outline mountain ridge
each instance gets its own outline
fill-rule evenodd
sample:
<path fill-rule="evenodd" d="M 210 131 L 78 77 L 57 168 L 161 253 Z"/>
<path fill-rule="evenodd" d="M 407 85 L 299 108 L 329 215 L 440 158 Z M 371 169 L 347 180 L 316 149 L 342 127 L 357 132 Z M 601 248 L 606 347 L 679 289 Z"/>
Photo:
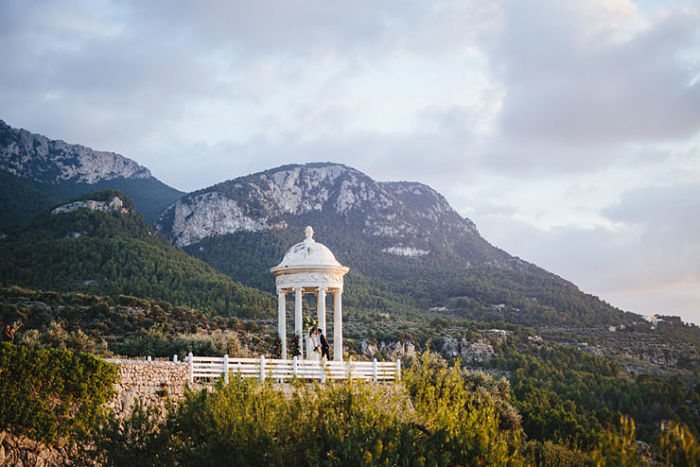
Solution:
<path fill-rule="evenodd" d="M 27 186 L 48 198 L 67 200 L 79 195 L 108 188 L 118 189 L 133 198 L 138 209 L 151 223 L 163 209 L 182 195 L 180 191 L 168 186 L 153 176 L 149 170 L 135 161 L 115 152 L 94 150 L 80 144 L 71 144 L 22 129 L 15 129 L 0 119 L 0 173 L 13 184 Z M 23 201 L 23 194 L 17 191 L 11 192 L 0 191 L 0 225 L 26 221 L 42 209 L 49 207 L 49 202 L 42 203 L 24 213 L 3 206 L 14 206 Z"/>
<path fill-rule="evenodd" d="M 98 151 L 79 144 L 70 144 L 62 140 L 52 140 L 45 136 L 29 132 L 28 130 L 13 128 L 0 119 L 0 170 L 41 183 L 58 183 L 64 181 L 82 182 L 91 184 L 101 180 L 124 177 L 138 179 L 153 178 L 150 170 L 134 161 L 114 152 L 106 151 Z"/>
<path fill-rule="evenodd" d="M 331 210 L 350 221 L 353 216 L 364 207 L 370 207 L 369 218 L 364 219 L 363 233 L 377 237 L 392 238 L 399 242 L 410 239 L 416 241 L 416 223 L 421 223 L 424 230 L 429 227 L 428 222 L 436 223 L 442 229 L 468 232 L 482 240 L 473 222 L 460 216 L 440 193 L 428 186 L 418 182 L 377 182 L 358 170 L 343 164 L 328 162 L 324 163 L 290 164 L 219 183 L 191 193 L 167 208 L 157 224 L 179 247 L 187 246 L 209 236 L 244 231 L 258 231 L 269 228 L 285 228 L 284 220 L 273 221 L 286 215 L 303 215 L 311 212 Z M 200 200 L 209 205 L 210 215 L 196 219 L 196 205 Z M 208 226 L 216 229 L 207 233 Z M 214 222 L 219 222 L 220 227 L 214 227 Z M 438 229 L 429 229 L 429 234 Z"/>
<path fill-rule="evenodd" d="M 118 154 L 70 144 L 11 127 L 0 120 L 0 174 L 17 189 L 0 190 L 0 228 L 12 222 L 26 221 L 38 212 L 85 193 L 107 188 L 121 190 L 134 200 L 135 208 L 174 244 L 238 281 L 263 290 L 271 290 L 273 281 L 266 272 L 299 237 L 305 225 L 314 225 L 320 241 L 328 244 L 340 260 L 351 266 L 348 282 L 359 284 L 354 303 L 388 303 L 391 309 L 400 308 L 405 296 L 415 308 L 446 307 L 451 313 L 475 319 L 514 321 L 519 324 L 573 323 L 580 319 L 587 323 L 617 324 L 628 316 L 593 296 L 582 293 L 575 285 L 535 265 L 508 254 L 482 238 L 472 220 L 460 216 L 440 193 L 423 183 L 407 181 L 377 181 L 347 165 L 330 162 L 287 165 L 229 180 L 185 195 L 155 179 L 145 167 Z M 388 296 L 367 301 L 367 291 Z M 17 207 L 28 206 L 25 214 Z"/>

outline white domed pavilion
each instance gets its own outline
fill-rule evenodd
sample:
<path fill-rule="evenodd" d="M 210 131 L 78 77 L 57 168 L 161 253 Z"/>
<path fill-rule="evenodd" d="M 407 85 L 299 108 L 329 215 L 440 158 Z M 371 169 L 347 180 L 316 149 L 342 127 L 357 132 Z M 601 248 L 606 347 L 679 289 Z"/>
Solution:
<path fill-rule="evenodd" d="M 276 288 L 278 296 L 278 331 L 282 346 L 282 359 L 287 359 L 286 324 L 286 293 L 294 293 L 295 301 L 295 334 L 303 344 L 302 314 L 303 294 L 314 294 L 317 299 L 317 320 L 319 328 L 326 334 L 326 297 L 329 292 L 334 295 L 334 325 L 333 330 L 334 360 L 342 362 L 343 354 L 342 331 L 342 306 L 343 276 L 348 272 L 349 268 L 340 264 L 329 249 L 313 239 L 313 230 L 310 226 L 305 229 L 306 239 L 290 248 L 279 265 L 269 269 L 276 277 Z M 301 353 L 303 359 L 304 351 L 302 344 Z"/>

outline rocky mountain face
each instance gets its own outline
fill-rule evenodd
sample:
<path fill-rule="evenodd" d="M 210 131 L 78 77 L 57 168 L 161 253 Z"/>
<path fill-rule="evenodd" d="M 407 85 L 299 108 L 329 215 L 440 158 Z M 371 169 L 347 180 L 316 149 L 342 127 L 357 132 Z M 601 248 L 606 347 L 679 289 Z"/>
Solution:
<path fill-rule="evenodd" d="M 55 200 L 67 200 L 85 193 L 110 188 L 123 191 L 135 201 L 137 208 L 151 223 L 165 207 L 180 197 L 182 193 L 164 184 L 152 176 L 149 170 L 134 161 L 116 153 L 96 150 L 83 146 L 50 139 L 23 129 L 14 129 L 0 119 L 0 173 L 10 184 L 25 187 L 20 190 L 0 190 L 0 225 L 29 219 L 41 210 L 51 206 Z M 32 206 L 26 212 L 16 209 L 18 205 Z M 37 202 L 46 199 L 51 201 Z"/>
<path fill-rule="evenodd" d="M 413 182 L 378 182 L 359 171 L 340 164 L 317 163 L 313 164 L 285 166 L 219 184 L 183 197 L 165 211 L 157 225 L 177 246 L 186 247 L 207 238 L 240 232 L 254 232 L 286 229 L 295 224 L 297 219 L 316 217 L 323 223 L 362 235 L 370 242 L 379 245 L 382 253 L 395 256 L 414 258 L 447 251 L 454 253 L 464 250 L 465 241 L 479 246 L 483 251 L 484 261 L 508 261 L 507 255 L 492 247 L 480 237 L 473 222 L 460 216 L 447 202 L 444 197 L 428 186 Z"/>
<path fill-rule="evenodd" d="M 69 144 L 60 140 L 51 140 L 44 136 L 32 133 L 26 130 L 12 128 L 0 119 L 0 170 L 27 179 L 42 183 L 58 183 L 68 181 L 93 184 L 101 180 L 120 178 L 146 179 L 152 177 L 150 171 L 132 160 L 113 152 L 97 151 L 81 145 Z"/>

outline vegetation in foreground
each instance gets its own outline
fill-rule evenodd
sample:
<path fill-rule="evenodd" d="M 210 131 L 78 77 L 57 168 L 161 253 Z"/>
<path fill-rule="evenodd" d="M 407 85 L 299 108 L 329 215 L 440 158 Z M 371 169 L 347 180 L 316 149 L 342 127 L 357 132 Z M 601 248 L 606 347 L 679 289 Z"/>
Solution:
<path fill-rule="evenodd" d="M 108 414 L 103 406 L 114 394 L 112 386 L 118 375 L 117 367 L 91 355 L 60 350 L 40 350 L 2 342 L 0 349 L 0 428 L 48 443 L 71 441 L 86 435 Z"/>
<path fill-rule="evenodd" d="M 211 391 L 189 392 L 179 405 L 171 404 L 167 415 L 162 419 L 156 410 L 137 405 L 124 421 L 108 415 L 103 406 L 113 395 L 112 388 L 117 368 L 91 356 L 60 350 L 42 350 L 4 343 L 0 349 L 0 428 L 52 444 L 76 441 L 83 446 L 85 459 L 118 466 L 159 465 L 460 465 L 684 465 L 699 465 L 700 453 L 696 437 L 684 423 L 663 422 L 650 445 L 638 442 L 634 420 L 623 416 L 615 428 L 601 431 L 589 447 L 563 442 L 527 440 L 508 382 L 458 365 L 448 366 L 442 358 L 427 351 L 409 362 L 401 382 L 390 386 L 351 382 L 323 385 L 293 384 L 283 391 L 272 382 L 232 379 L 229 385 L 219 384 Z"/>
<path fill-rule="evenodd" d="M 601 433 L 618 428 L 621 416 L 632 417 L 636 423 L 636 438 L 650 444 L 656 444 L 661 423 L 674 423 L 687 426 L 693 436 L 698 436 L 700 401 L 696 374 L 680 368 L 673 371 L 679 376 L 663 377 L 644 374 L 633 375 L 624 371 L 615 361 L 570 346 L 539 340 L 533 330 L 514 327 L 503 337 L 480 329 L 473 323 L 467 328 L 446 322 L 431 324 L 432 333 L 437 336 L 429 348 L 441 349 L 453 334 L 465 339 L 463 349 L 473 344 L 493 347 L 494 355 L 486 362 L 465 362 L 471 369 L 481 369 L 507 377 L 510 382 L 510 402 L 522 416 L 522 428 L 535 454 L 549 446 L 575 447 L 588 452 L 596 447 Z M 182 307 L 174 307 L 168 303 L 123 296 L 114 298 L 86 295 L 78 293 L 62 294 L 9 287 L 0 290 L 0 322 L 18 327 L 14 342 L 38 349 L 58 348 L 109 355 L 113 352 L 122 355 L 185 356 L 190 350 L 199 355 L 245 355 L 271 352 L 272 333 L 271 326 L 262 322 L 217 316 Z M 348 334 L 358 326 L 371 331 L 382 323 L 378 318 L 360 322 L 348 321 Z M 405 331 L 403 335 L 383 338 L 392 339 L 406 338 Z M 413 340 L 424 349 L 428 343 Z M 399 329 L 406 323 L 399 320 L 395 326 Z"/>
<path fill-rule="evenodd" d="M 520 429 L 517 414 L 502 397 L 507 397 L 507 383 L 490 381 L 492 387 L 475 389 L 475 384 L 456 367 L 449 368 L 436 366 L 434 357 L 427 353 L 419 366 L 406 373 L 403 384 L 382 386 L 353 382 L 311 386 L 303 384 L 292 385 L 287 391 L 281 391 L 272 384 L 260 384 L 255 381 L 232 378 L 229 385 L 219 384 L 213 392 L 189 393 L 179 407 L 173 407 L 165 420 L 158 422 L 153 412 L 137 407 L 123 425 L 113 420 L 96 433 L 94 457 L 108 465 L 142 465 L 163 464 L 186 465 L 412 465 L 523 464 Z"/>
<path fill-rule="evenodd" d="M 0 282 L 28 287 L 63 291 L 78 291 L 115 297 L 122 295 L 137 296 L 199 309 L 225 316 L 262 317 L 266 310 L 275 308 L 273 295 L 243 285 L 216 271 L 210 266 L 175 247 L 150 225 L 144 222 L 139 214 L 95 212 L 83 208 L 75 211 L 53 215 L 45 212 L 35 217 L 25 226 L 18 226 L 5 230 L 0 241 Z M 119 195 L 126 206 L 131 208 L 133 201 L 112 189 L 75 198 L 101 200 Z"/>
<path fill-rule="evenodd" d="M 228 386 L 220 382 L 212 391 L 190 392 L 182 403 L 171 408 L 166 418 L 159 419 L 156 412 L 137 405 L 129 417 L 121 423 L 113 419 L 94 431 L 92 457 L 106 465 L 131 466 L 161 464 L 184 465 L 550 465 L 650 465 L 655 462 L 664 465 L 698 465 L 700 454 L 695 436 L 682 424 L 670 423 L 662 426 L 654 448 L 643 449 L 636 439 L 634 421 L 623 417 L 616 429 L 600 433 L 595 444 L 585 451 L 578 446 L 525 440 L 519 416 L 510 401 L 508 383 L 482 373 L 447 366 L 441 358 L 426 351 L 405 373 L 401 383 L 390 386 L 379 386 L 367 383 L 349 382 L 321 385 L 296 384 L 283 391 L 270 382 L 261 384 L 256 381 L 233 378 Z"/>

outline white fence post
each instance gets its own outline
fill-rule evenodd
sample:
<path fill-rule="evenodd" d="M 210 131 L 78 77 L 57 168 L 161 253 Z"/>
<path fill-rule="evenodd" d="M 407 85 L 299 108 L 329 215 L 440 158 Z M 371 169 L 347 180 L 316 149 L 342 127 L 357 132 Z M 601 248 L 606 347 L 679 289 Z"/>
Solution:
<path fill-rule="evenodd" d="M 401 377 L 401 358 L 399 357 L 396 362 L 396 381 L 400 381 Z"/>
<path fill-rule="evenodd" d="M 319 365 L 321 373 L 321 382 L 324 383 L 326 382 L 325 366 L 325 360 L 324 362 L 323 360 L 319 362 Z"/>
<path fill-rule="evenodd" d="M 298 363 L 297 356 L 294 356 L 293 359 L 293 365 L 292 369 L 293 377 L 296 378 L 297 378 L 297 369 Z"/>
<path fill-rule="evenodd" d="M 260 382 L 264 382 L 265 378 L 265 359 L 264 355 L 261 355 L 260 358 Z"/>
<path fill-rule="evenodd" d="M 148 355 L 147 358 L 147 362 L 149 362 L 149 364 L 152 360 L 150 355 Z"/>
<path fill-rule="evenodd" d="M 190 383 L 193 383 L 194 372 L 193 363 L 193 356 L 192 352 L 189 352 L 188 357 L 187 357 L 189 361 L 189 377 Z"/>
<path fill-rule="evenodd" d="M 377 382 L 378 378 L 378 367 L 377 360 L 375 357 L 373 360 L 373 381 L 376 382 Z"/>
<path fill-rule="evenodd" d="M 179 355 L 175 354 L 173 356 L 173 362 L 177 363 L 178 361 L 178 356 Z"/>
<path fill-rule="evenodd" d="M 229 383 L 229 359 L 228 354 L 225 354 L 223 358 L 223 373 L 225 385 Z"/>
<path fill-rule="evenodd" d="M 347 364 L 346 373 L 346 379 L 350 380 L 352 377 L 352 358 L 351 356 L 348 360 Z"/>

